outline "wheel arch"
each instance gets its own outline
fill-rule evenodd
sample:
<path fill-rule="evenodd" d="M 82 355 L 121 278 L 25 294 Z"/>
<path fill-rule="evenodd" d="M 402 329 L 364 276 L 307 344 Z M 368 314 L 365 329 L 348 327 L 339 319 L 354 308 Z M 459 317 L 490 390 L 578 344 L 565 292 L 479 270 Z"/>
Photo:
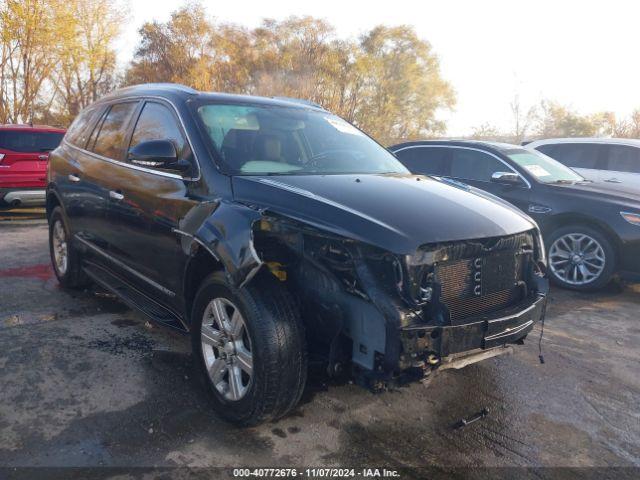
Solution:
<path fill-rule="evenodd" d="M 183 287 L 184 305 L 187 323 L 190 328 L 191 322 L 191 315 L 194 301 L 199 287 L 207 276 L 217 271 L 225 271 L 224 266 L 220 260 L 204 247 L 196 243 L 198 246 L 196 253 L 190 256 L 186 265 L 183 280 Z"/>
<path fill-rule="evenodd" d="M 53 211 L 57 206 L 61 206 L 64 214 L 64 207 L 60 197 L 56 191 L 52 189 L 47 190 L 45 207 L 46 213 L 46 218 L 49 219 Z"/>

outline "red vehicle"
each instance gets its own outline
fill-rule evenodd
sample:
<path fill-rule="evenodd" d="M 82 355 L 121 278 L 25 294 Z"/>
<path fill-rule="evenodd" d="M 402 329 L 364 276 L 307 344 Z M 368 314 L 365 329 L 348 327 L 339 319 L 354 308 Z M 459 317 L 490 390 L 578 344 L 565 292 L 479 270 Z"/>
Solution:
<path fill-rule="evenodd" d="M 0 204 L 12 206 L 23 206 L 44 205 L 47 169 L 49 153 L 59 145 L 65 133 L 65 129 L 36 125 L 0 125 Z"/>

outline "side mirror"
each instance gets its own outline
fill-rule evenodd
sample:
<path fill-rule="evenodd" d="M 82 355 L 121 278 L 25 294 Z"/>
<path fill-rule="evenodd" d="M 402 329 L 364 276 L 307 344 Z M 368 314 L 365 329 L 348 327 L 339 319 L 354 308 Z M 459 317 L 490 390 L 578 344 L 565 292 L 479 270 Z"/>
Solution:
<path fill-rule="evenodd" d="M 516 173 L 510 172 L 494 172 L 491 177 L 491 182 L 507 185 L 522 185 L 523 183 L 520 176 Z"/>
<path fill-rule="evenodd" d="M 169 140 L 152 140 L 140 143 L 129 150 L 127 157 L 132 164 L 144 167 L 183 171 L 187 170 L 190 166 L 189 162 L 179 160 L 175 146 L 173 142 Z"/>

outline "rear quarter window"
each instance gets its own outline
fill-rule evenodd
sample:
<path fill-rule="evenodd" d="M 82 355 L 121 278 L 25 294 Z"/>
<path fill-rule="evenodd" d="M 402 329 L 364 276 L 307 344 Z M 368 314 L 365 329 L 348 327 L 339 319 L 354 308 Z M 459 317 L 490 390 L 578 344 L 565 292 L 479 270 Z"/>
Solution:
<path fill-rule="evenodd" d="M 609 145 L 608 160 L 608 170 L 623 172 L 640 173 L 640 148 L 624 145 Z"/>
<path fill-rule="evenodd" d="M 91 128 L 96 118 L 98 111 L 96 108 L 90 108 L 82 111 L 75 119 L 69 128 L 65 137 L 65 140 L 71 144 L 80 148 L 84 148 L 87 142 L 88 137 L 91 132 Z"/>

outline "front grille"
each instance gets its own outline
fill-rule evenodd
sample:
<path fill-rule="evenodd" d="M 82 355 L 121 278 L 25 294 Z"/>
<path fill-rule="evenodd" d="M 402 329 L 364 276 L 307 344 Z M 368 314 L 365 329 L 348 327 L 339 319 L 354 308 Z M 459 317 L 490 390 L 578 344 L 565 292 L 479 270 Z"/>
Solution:
<path fill-rule="evenodd" d="M 524 293 L 523 282 L 525 275 L 525 266 L 530 256 L 530 252 L 509 249 L 505 251 L 487 253 L 469 258 L 440 262 L 434 268 L 435 280 L 440 286 L 440 300 L 448 308 L 452 322 L 466 319 L 470 317 L 491 313 L 504 309 L 521 301 Z"/>
<path fill-rule="evenodd" d="M 445 302 L 449 310 L 452 321 L 464 320 L 470 317 L 483 315 L 502 310 L 519 302 L 522 298 L 522 288 L 511 288 L 513 289 L 499 291 L 478 297 L 466 297 Z"/>

